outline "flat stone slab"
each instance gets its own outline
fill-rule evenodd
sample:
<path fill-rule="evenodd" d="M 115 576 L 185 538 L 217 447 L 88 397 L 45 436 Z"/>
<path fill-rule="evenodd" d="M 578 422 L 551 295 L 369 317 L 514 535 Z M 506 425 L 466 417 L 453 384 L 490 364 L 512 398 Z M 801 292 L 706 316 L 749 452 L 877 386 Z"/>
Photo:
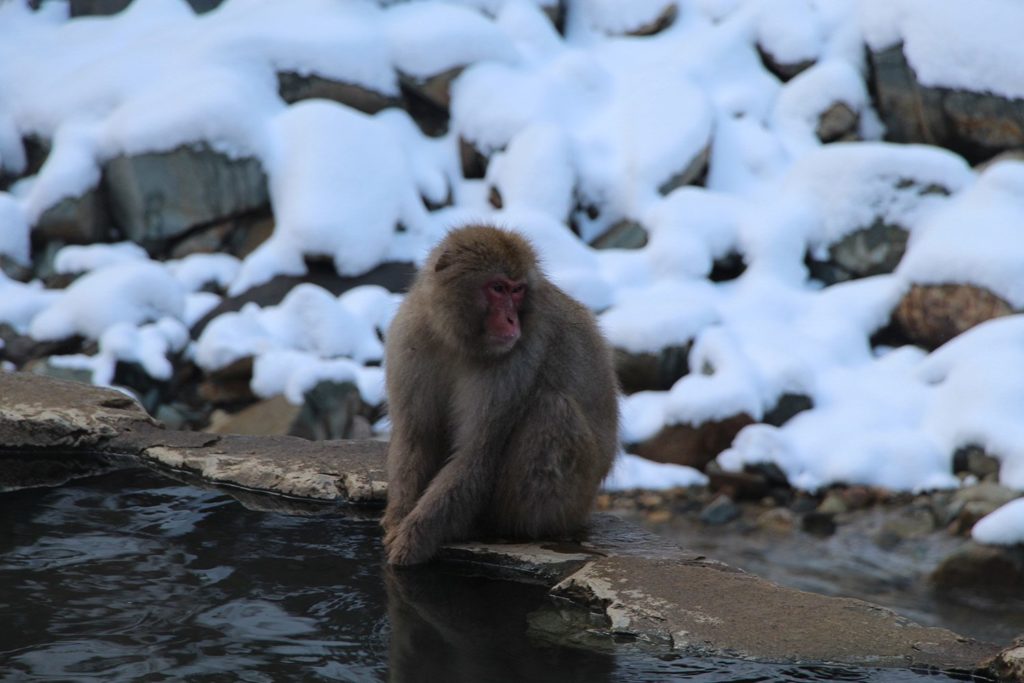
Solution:
<path fill-rule="evenodd" d="M 657 649 L 770 661 L 896 667 L 924 667 L 955 672 L 989 671 L 1005 675 L 1020 659 L 1018 650 L 989 666 L 1000 647 L 961 637 L 945 629 L 924 627 L 883 608 L 857 600 L 827 597 L 786 588 L 685 550 L 613 516 L 597 514 L 582 538 L 526 544 L 476 542 L 449 545 L 438 559 L 453 570 L 547 585 L 555 607 L 536 622 L 565 640 L 606 648 L 625 638 Z M 303 501 L 315 505 L 381 506 L 386 496 L 383 441 L 309 441 L 294 437 L 245 437 L 165 430 L 131 398 L 117 391 L 27 374 L 0 372 L 0 490 L 62 483 L 68 479 L 127 465 L 145 465 L 191 480 L 217 485 L 249 506 L 302 511 L 266 501 Z"/>
<path fill-rule="evenodd" d="M 167 430 L 150 417 L 134 399 L 118 391 L 21 373 L 0 373 L 0 460 L 9 463 L 0 477 L 0 490 L 62 483 L 73 477 L 99 473 L 119 464 L 140 464 L 153 466 L 219 486 L 315 502 L 375 506 L 384 505 L 387 481 L 384 470 L 385 443 L 377 441 L 310 441 L 295 437 L 250 437 Z M 61 471 L 61 463 L 67 463 L 66 471 Z"/>

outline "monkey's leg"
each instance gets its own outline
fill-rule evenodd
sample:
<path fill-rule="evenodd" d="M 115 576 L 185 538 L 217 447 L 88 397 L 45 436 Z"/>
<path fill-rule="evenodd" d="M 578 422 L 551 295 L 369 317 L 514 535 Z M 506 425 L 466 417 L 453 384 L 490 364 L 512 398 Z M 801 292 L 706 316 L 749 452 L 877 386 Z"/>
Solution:
<path fill-rule="evenodd" d="M 509 441 L 487 510 L 488 530 L 499 536 L 536 538 L 565 536 L 583 526 L 590 512 L 597 489 L 605 470 L 595 437 L 579 405 L 572 397 L 552 392 L 538 396 Z"/>

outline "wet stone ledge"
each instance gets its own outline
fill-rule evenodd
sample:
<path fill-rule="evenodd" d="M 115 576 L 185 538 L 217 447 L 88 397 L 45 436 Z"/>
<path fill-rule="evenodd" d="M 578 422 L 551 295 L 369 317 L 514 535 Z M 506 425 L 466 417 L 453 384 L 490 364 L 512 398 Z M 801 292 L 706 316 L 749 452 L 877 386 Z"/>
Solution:
<path fill-rule="evenodd" d="M 610 648 L 624 641 L 663 651 L 736 657 L 769 662 L 824 663 L 879 667 L 910 667 L 1018 680 L 1020 650 L 1006 649 L 998 659 L 999 646 L 967 639 L 945 629 L 920 626 L 886 609 L 858 600 L 828 597 L 786 588 L 680 548 L 611 515 L 597 515 L 581 538 L 526 544 L 478 542 L 449 545 L 441 552 L 440 565 L 452 571 L 544 585 L 552 598 L 550 609 L 530 620 L 532 627 L 544 630 L 550 637 L 588 647 Z M 116 391 L 20 373 L 0 373 L 0 490 L 57 485 L 74 478 L 128 466 L 146 466 L 203 485 L 216 485 L 248 506 L 304 514 L 341 507 L 358 512 L 380 507 L 385 500 L 384 443 L 375 441 L 308 441 L 294 437 L 247 437 L 170 431 L 149 417 L 135 401 Z"/>

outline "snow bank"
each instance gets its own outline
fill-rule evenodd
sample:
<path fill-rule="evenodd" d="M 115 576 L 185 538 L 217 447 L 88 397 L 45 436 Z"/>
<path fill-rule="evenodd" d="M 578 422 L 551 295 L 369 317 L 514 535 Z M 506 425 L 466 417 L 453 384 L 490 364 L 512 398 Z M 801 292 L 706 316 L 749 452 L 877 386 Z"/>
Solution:
<path fill-rule="evenodd" d="M 341 274 L 359 275 L 388 260 L 419 260 L 450 227 L 479 220 L 518 230 L 535 242 L 551 279 L 597 312 L 603 328 L 616 347 L 641 354 L 690 343 L 690 373 L 666 392 L 645 392 L 621 398 L 624 443 L 642 442 L 669 424 L 698 424 L 744 412 L 759 419 L 786 393 L 806 394 L 814 406 L 780 427 L 750 425 L 719 460 L 729 468 L 766 460 L 778 463 L 796 485 L 812 490 L 842 481 L 914 490 L 957 486 L 949 459 L 961 445 L 978 444 L 1000 460 L 1002 482 L 1024 488 L 1024 385 L 1010 369 L 1024 366 L 1021 315 L 986 323 L 930 354 L 910 348 L 872 350 L 870 339 L 913 283 L 970 282 L 1024 309 L 1024 164 L 1003 161 L 978 174 L 949 151 L 871 142 L 882 134 L 864 88 L 862 39 L 878 50 L 900 42 L 922 82 L 1024 98 L 1016 31 L 1024 11 L 1011 0 L 935 4 L 923 0 L 806 2 L 802 0 L 695 0 L 679 3 L 672 27 L 650 38 L 615 36 L 655 19 L 669 3 L 590 0 L 572 5 L 565 37 L 543 15 L 551 0 L 372 2 L 231 0 L 214 12 L 196 16 L 181 0 L 146 0 L 115 16 L 70 20 L 61 2 L 32 13 L 22 2 L 0 3 L 0 170 L 18 175 L 29 163 L 21 139 L 33 134 L 53 143 L 43 170 L 0 191 L 0 255 L 22 262 L 29 256 L 30 228 L 48 207 L 98 186 L 102 164 L 115 155 L 164 150 L 201 141 L 231 156 L 257 156 L 267 174 L 275 224 L 272 237 L 244 259 L 209 253 L 157 265 L 132 244 L 66 246 L 56 255 L 56 271 L 83 274 L 62 292 L 0 276 L 0 320 L 43 341 L 79 334 L 99 341 L 97 355 L 53 360 L 93 371 L 94 382 L 110 383 L 117 360 L 138 363 L 157 380 L 172 376 L 172 360 L 184 354 L 209 371 L 252 355 L 255 393 L 297 401 L 320 380 L 353 381 L 371 405 L 384 401 L 381 338 L 401 297 L 370 286 L 335 295 L 309 284 L 297 287 L 278 305 L 221 314 L 192 342 L 184 331 L 221 301 L 211 288 L 236 294 L 281 274 L 303 275 L 308 257 L 330 259 Z M 318 75 L 398 98 L 400 78 L 417 80 L 464 68 L 452 81 L 450 131 L 427 138 L 406 113 L 393 108 L 370 116 L 331 101 L 283 102 L 275 74 Z M 809 279 L 804 260 L 878 220 L 909 231 L 908 251 L 895 273 L 824 288 Z M 612 488 L 700 483 L 701 475 L 623 457 L 606 485 Z M 859 114 L 862 143 L 822 144 L 815 134 L 821 114 L 837 102 Z M 650 237 L 642 249 L 595 251 L 587 243 L 620 220 L 638 221 Z M 1018 538 L 1024 521 L 1010 508 L 977 527 L 978 540 Z M 492 157 L 485 179 L 465 180 L 458 165 L 460 139 Z M 784 63 L 817 62 L 785 84 L 763 66 L 759 47 Z M 717 261 L 741 258 L 746 270 L 730 282 L 710 282 Z M 703 187 L 675 188 L 683 171 L 703 175 Z M 488 201 L 492 186 L 501 194 L 501 210 Z"/>

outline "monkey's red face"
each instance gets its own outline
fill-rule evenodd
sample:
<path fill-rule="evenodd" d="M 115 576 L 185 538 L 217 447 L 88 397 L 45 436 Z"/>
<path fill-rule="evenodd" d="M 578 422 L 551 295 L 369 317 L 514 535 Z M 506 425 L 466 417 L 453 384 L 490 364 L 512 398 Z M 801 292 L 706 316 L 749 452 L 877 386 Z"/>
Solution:
<path fill-rule="evenodd" d="M 503 277 L 495 277 L 484 284 L 483 293 L 487 303 L 485 318 L 485 331 L 487 343 L 493 351 L 504 352 L 511 350 L 521 336 L 521 330 L 519 316 L 527 291 L 526 282 L 519 280 L 513 280 Z"/>

